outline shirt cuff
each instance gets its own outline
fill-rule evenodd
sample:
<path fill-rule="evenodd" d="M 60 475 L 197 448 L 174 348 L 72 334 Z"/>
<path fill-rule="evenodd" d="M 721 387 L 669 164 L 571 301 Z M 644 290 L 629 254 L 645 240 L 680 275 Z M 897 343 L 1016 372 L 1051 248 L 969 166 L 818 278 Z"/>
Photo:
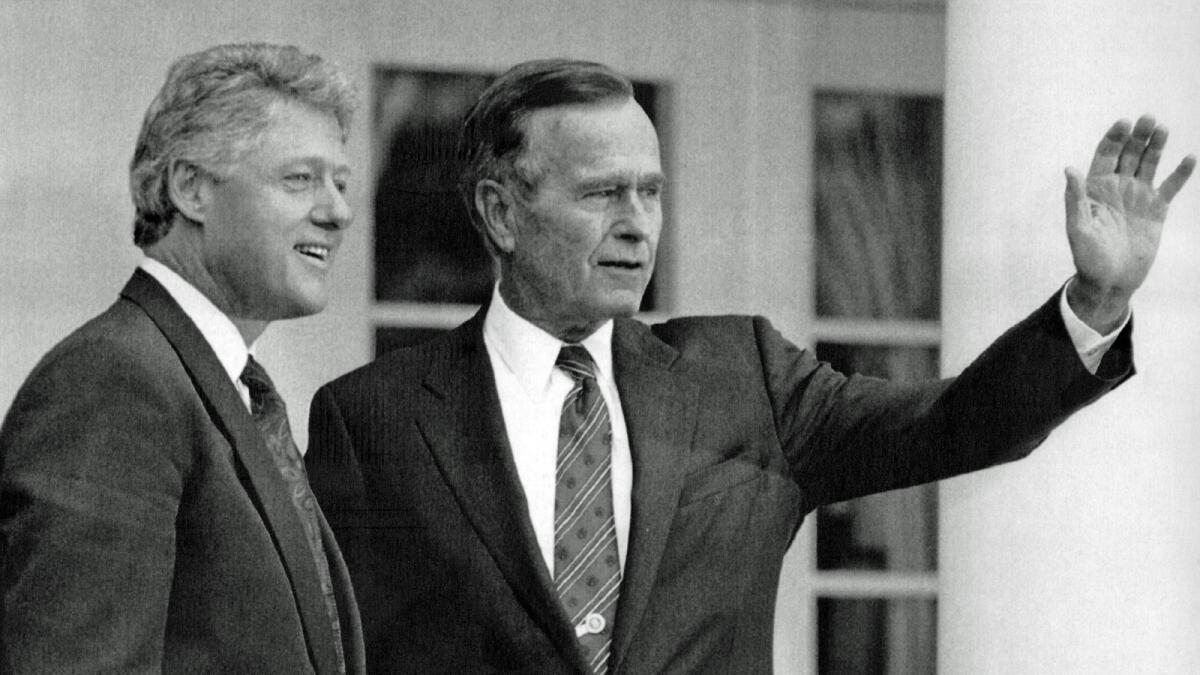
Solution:
<path fill-rule="evenodd" d="M 1073 282 L 1073 278 L 1064 285 L 1060 295 L 1059 307 L 1066 329 L 1083 364 L 1091 374 L 1095 374 L 1104 356 L 1130 320 L 1132 313 L 1129 309 L 1118 327 L 1106 335 L 1101 335 L 1081 320 L 1070 307 L 1067 298 L 1067 288 Z"/>

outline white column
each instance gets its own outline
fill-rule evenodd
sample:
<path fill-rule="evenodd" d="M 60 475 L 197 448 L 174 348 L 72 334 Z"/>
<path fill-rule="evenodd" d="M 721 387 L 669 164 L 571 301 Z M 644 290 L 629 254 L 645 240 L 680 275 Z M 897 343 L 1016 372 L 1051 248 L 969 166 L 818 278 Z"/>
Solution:
<path fill-rule="evenodd" d="M 942 490 L 939 628 L 939 673 L 1196 673 L 1200 662 L 1200 180 L 1194 180 L 1174 202 L 1155 269 L 1134 300 L 1136 377 L 1062 426 L 1029 460 L 947 482 Z M 1114 119 L 1152 112 L 1173 130 L 1158 178 L 1166 176 L 1187 152 L 1200 152 L 1200 3 L 1195 0 L 948 0 L 947 31 L 944 361 L 947 373 L 957 372 L 994 337 L 1049 296 L 1073 271 L 1064 231 L 1062 169 L 1069 163 L 1086 170 L 1097 141 Z"/>

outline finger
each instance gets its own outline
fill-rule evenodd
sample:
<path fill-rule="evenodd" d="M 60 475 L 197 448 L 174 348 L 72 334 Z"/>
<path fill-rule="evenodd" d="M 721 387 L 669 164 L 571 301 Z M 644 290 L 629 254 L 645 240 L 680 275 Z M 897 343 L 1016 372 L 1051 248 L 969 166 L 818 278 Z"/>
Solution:
<path fill-rule="evenodd" d="M 1128 120 L 1122 119 L 1115 122 L 1109 129 L 1098 145 L 1087 175 L 1107 175 L 1116 171 L 1121 151 L 1129 137 L 1131 124 Z"/>
<path fill-rule="evenodd" d="M 1159 189 L 1159 195 L 1165 202 L 1169 203 L 1176 195 L 1188 180 L 1194 170 L 1196 163 L 1196 157 L 1193 155 L 1187 155 L 1171 175 L 1165 179 Z"/>
<path fill-rule="evenodd" d="M 1074 229 L 1078 223 L 1085 219 L 1088 209 L 1085 184 L 1085 179 L 1079 170 L 1073 167 L 1068 167 L 1065 171 L 1067 184 L 1064 193 L 1066 216 L 1068 230 Z"/>
<path fill-rule="evenodd" d="M 1168 129 L 1164 126 L 1158 126 L 1154 130 L 1143 154 L 1139 165 L 1135 173 L 1135 177 L 1148 183 L 1152 183 L 1155 176 L 1156 170 L 1168 137 Z"/>
<path fill-rule="evenodd" d="M 1137 169 L 1155 127 L 1155 119 L 1150 115 L 1143 115 L 1137 121 L 1129 138 L 1122 149 L 1117 169 L 1118 175 L 1133 176 Z"/>

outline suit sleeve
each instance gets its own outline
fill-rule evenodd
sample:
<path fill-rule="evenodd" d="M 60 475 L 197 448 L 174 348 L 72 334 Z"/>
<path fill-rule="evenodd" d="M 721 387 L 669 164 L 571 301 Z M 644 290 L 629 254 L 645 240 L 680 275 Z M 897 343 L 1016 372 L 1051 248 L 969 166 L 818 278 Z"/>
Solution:
<path fill-rule="evenodd" d="M 76 344 L 74 348 L 58 348 L 38 366 L 17 397 L 0 432 L 0 588 L 0 669 L 4 672 L 160 672 L 174 558 L 176 515 L 183 485 L 180 432 L 187 427 L 177 396 L 170 395 L 167 383 L 127 346 Z"/>
<path fill-rule="evenodd" d="M 805 512 L 824 504 L 954 476 L 1027 456 L 1064 419 L 1120 384 L 1134 373 L 1131 342 L 1132 325 L 1127 326 L 1093 375 L 1083 366 L 1059 315 L 1055 297 L 1003 335 L 956 378 L 907 385 L 863 376 L 844 376 L 783 339 L 765 320 L 756 319 L 755 328 L 780 443 L 792 472 L 806 494 Z"/>

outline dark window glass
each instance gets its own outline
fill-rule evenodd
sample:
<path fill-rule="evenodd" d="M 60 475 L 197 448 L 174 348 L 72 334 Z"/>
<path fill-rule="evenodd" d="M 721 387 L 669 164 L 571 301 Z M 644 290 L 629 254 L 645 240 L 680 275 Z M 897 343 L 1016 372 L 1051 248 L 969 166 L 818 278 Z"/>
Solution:
<path fill-rule="evenodd" d="M 818 316 L 936 320 L 939 315 L 940 296 L 942 104 L 938 98 L 819 92 L 815 100 L 815 169 L 817 309 Z"/>
<path fill-rule="evenodd" d="M 823 675 L 933 675 L 936 671 L 936 602 L 932 599 L 891 599 L 821 598 L 818 602 L 818 672 Z"/>

